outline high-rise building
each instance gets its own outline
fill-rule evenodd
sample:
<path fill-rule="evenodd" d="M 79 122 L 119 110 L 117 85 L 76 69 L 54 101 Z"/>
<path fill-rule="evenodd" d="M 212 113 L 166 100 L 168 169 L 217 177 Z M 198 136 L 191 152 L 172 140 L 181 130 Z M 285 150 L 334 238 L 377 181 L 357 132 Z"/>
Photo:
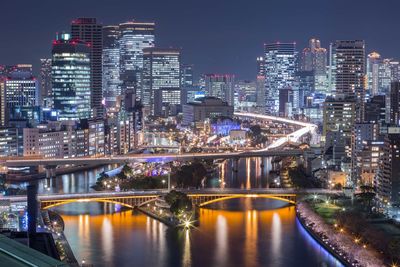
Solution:
<path fill-rule="evenodd" d="M 380 125 L 384 124 L 386 120 L 386 99 L 385 95 L 376 95 L 371 98 L 366 102 L 365 107 L 365 112 L 364 121 L 367 122 L 373 123 L 377 123 Z"/>
<path fill-rule="evenodd" d="M 292 87 L 296 70 L 296 59 L 297 55 L 295 43 L 284 43 L 276 42 L 278 43 L 264 44 L 265 56 L 264 58 L 265 62 L 265 82 L 266 104 L 266 112 L 272 114 L 277 114 L 279 110 L 279 90 L 282 89 Z"/>
<path fill-rule="evenodd" d="M 204 74 L 205 82 L 205 90 L 207 95 L 210 96 L 219 98 L 223 101 L 227 102 L 229 106 L 234 106 L 234 89 L 235 79 L 234 75 L 207 74 L 205 76 Z"/>
<path fill-rule="evenodd" d="M 257 57 L 256 61 L 257 63 L 257 76 L 265 76 L 265 62 L 264 57 L 260 56 L 262 57 Z"/>
<path fill-rule="evenodd" d="M 302 56 L 301 69 L 304 71 L 311 71 L 315 72 L 315 75 L 321 75 L 326 76 L 327 58 L 327 51 L 325 48 L 321 48 L 320 40 L 313 38 L 309 40 L 309 47 L 305 48 L 302 52 Z"/>
<path fill-rule="evenodd" d="M 284 88 L 279 91 L 279 116 L 287 117 L 291 117 L 292 116 L 293 102 L 293 90 L 290 88 Z"/>
<path fill-rule="evenodd" d="M 142 96 L 142 102 L 145 108 L 150 107 L 151 114 L 154 114 L 154 101 L 155 91 L 164 88 L 181 88 L 180 81 L 181 83 L 180 70 L 180 51 L 176 49 L 147 48 L 143 50 L 143 58 L 142 87 L 143 91 Z"/>
<path fill-rule="evenodd" d="M 102 103 L 103 99 L 102 92 L 102 57 L 103 37 L 102 25 L 98 23 L 95 18 L 78 18 L 73 20 L 71 24 L 71 33 L 72 39 L 78 39 L 87 43 L 90 50 L 91 75 L 90 79 L 91 85 L 91 106 L 94 116 L 101 116 L 103 113 L 103 107 Z"/>
<path fill-rule="evenodd" d="M 325 95 L 330 95 L 328 86 L 327 65 L 327 49 L 321 47 L 320 40 L 313 38 L 309 42 L 309 47 L 307 47 L 302 51 L 300 67 L 303 72 L 311 72 L 313 76 L 313 89 L 316 93 Z"/>
<path fill-rule="evenodd" d="M 364 84 L 365 74 L 365 43 L 361 40 L 339 40 L 332 44 L 332 72 L 334 87 L 334 96 L 344 98 L 356 102 L 356 118 L 359 122 L 363 121 L 365 97 L 365 88 Z"/>
<path fill-rule="evenodd" d="M 392 81 L 390 90 L 389 113 L 389 123 L 392 125 L 400 126 L 400 82 L 393 82 Z"/>
<path fill-rule="evenodd" d="M 400 132 L 398 127 L 392 129 L 390 128 L 388 129 L 388 133 L 385 138 L 383 148 L 383 153 L 380 160 L 379 168 L 375 183 L 377 191 L 377 196 L 380 201 L 385 202 L 398 202 L 400 199 L 400 149 L 399 151 L 400 143 Z"/>
<path fill-rule="evenodd" d="M 182 64 L 181 67 L 181 84 L 182 88 L 189 88 L 193 86 L 194 84 L 193 65 L 189 64 Z"/>
<path fill-rule="evenodd" d="M 367 59 L 366 73 L 367 77 L 367 89 L 371 96 L 372 95 L 377 95 L 379 91 L 379 85 L 378 81 L 379 73 L 379 69 L 381 62 L 381 58 L 380 54 L 376 52 L 371 52 L 373 53 L 368 54 Z"/>
<path fill-rule="evenodd" d="M 117 105 L 119 105 L 121 96 L 120 64 L 120 55 L 119 42 L 120 32 L 118 26 L 104 26 L 103 30 L 103 92 L 104 102 L 106 109 L 113 111 L 118 110 Z"/>
<path fill-rule="evenodd" d="M 352 131 L 355 120 L 355 102 L 351 102 L 341 99 L 327 98 L 323 106 L 323 127 L 322 140 L 325 141 L 325 151 L 331 150 L 333 163 L 340 166 L 340 161 L 347 157 L 351 158 L 351 143 Z"/>
<path fill-rule="evenodd" d="M 3 79 L 3 85 L 1 85 L 1 95 L 4 100 L 1 104 L 1 121 L 2 125 L 6 125 L 10 112 L 17 108 L 30 107 L 39 106 L 39 83 L 37 79 L 33 76 L 32 71 L 32 65 L 28 64 L 18 64 L 20 65 L 13 66 L 9 68 L 6 79 Z"/>
<path fill-rule="evenodd" d="M 51 64 L 51 58 L 47 59 L 48 58 L 44 59 L 40 59 L 41 66 L 40 71 L 40 104 L 43 106 L 50 106 L 51 103 L 48 103 L 52 95 L 51 71 L 52 62 Z"/>
<path fill-rule="evenodd" d="M 91 77 L 90 72 L 91 68 L 90 59 L 90 49 L 89 45 L 79 40 L 71 39 L 69 34 L 62 34 L 53 42 L 52 55 L 52 79 L 53 107 L 59 114 L 59 120 L 73 120 L 91 118 L 91 98 L 90 81 Z"/>
<path fill-rule="evenodd" d="M 122 95 L 123 94 L 128 91 L 133 91 L 137 100 L 141 100 L 143 96 L 141 79 L 143 66 L 143 49 L 150 48 L 155 46 L 155 22 L 149 22 L 129 21 L 124 23 L 119 24 L 120 36 L 119 40 L 120 54 L 120 75 L 122 83 L 121 88 Z"/>

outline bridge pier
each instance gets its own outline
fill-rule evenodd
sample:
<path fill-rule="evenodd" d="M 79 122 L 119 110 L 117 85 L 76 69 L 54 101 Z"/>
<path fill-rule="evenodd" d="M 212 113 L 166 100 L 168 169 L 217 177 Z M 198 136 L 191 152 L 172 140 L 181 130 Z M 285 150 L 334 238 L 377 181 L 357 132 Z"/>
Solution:
<path fill-rule="evenodd" d="M 37 184 L 39 183 L 36 181 L 32 181 L 27 187 L 27 199 L 28 227 L 28 243 L 29 247 L 33 248 L 35 246 L 36 240 L 36 228 L 38 213 Z"/>
<path fill-rule="evenodd" d="M 46 178 L 46 187 L 50 187 L 50 182 L 51 178 L 55 178 L 56 176 L 56 166 L 54 165 L 47 165 L 43 168 L 45 168 Z"/>
<path fill-rule="evenodd" d="M 232 163 L 233 163 L 232 169 L 234 178 L 236 181 L 238 177 L 238 170 L 239 162 L 239 158 L 234 158 Z"/>

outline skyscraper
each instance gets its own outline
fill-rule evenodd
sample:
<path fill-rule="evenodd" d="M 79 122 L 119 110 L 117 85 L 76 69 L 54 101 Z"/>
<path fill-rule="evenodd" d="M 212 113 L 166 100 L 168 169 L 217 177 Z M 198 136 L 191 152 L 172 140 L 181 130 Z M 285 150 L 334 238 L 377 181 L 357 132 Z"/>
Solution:
<path fill-rule="evenodd" d="M 4 81 L 3 79 L 4 84 L 2 87 L 2 99 L 4 96 L 4 103 L 2 100 L 2 106 L 1 117 L 2 125 L 7 124 L 7 116 L 13 109 L 27 107 L 33 107 L 38 105 L 39 93 L 39 83 L 37 79 L 33 76 L 32 71 L 32 65 L 28 64 L 18 64 L 18 65 L 11 67 L 8 72 L 7 77 Z"/>
<path fill-rule="evenodd" d="M 52 93 L 51 74 L 51 58 L 47 59 L 40 59 L 41 64 L 40 73 L 40 99 L 42 107 L 47 105 L 46 100 L 47 100 L 51 97 Z"/>
<path fill-rule="evenodd" d="M 389 112 L 389 122 L 391 125 L 400 126 L 400 82 L 392 82 L 390 91 Z"/>
<path fill-rule="evenodd" d="M 265 76 L 265 62 L 264 57 L 260 56 L 262 57 L 257 57 L 256 61 L 257 63 L 257 76 Z"/>
<path fill-rule="evenodd" d="M 382 155 L 380 160 L 380 164 L 376 181 L 377 196 L 380 201 L 385 202 L 390 202 L 395 203 L 399 201 L 400 197 L 400 154 L 399 150 L 400 144 L 400 135 L 398 132 L 398 128 L 394 128 L 393 134 L 389 127 L 389 132 L 386 136 L 384 142 Z"/>
<path fill-rule="evenodd" d="M 58 111 L 60 120 L 73 120 L 91 118 L 91 107 L 90 72 L 91 68 L 90 59 L 90 46 L 82 41 L 71 39 L 69 34 L 62 34 L 57 39 L 53 41 L 52 56 L 52 73 L 53 105 L 54 109 Z"/>
<path fill-rule="evenodd" d="M 264 44 L 265 54 L 265 82 L 266 104 L 266 112 L 270 114 L 277 114 L 279 110 L 279 89 L 291 88 L 293 83 L 296 70 L 296 57 L 297 55 L 295 43 L 284 43 L 276 42 L 278 43 Z"/>
<path fill-rule="evenodd" d="M 189 88 L 193 86 L 194 80 L 193 69 L 193 65 L 189 64 L 182 64 L 181 69 L 181 84 L 182 88 Z"/>
<path fill-rule="evenodd" d="M 142 84 L 143 94 L 142 102 L 145 108 L 150 107 L 151 108 L 150 113 L 154 115 L 154 103 L 155 91 L 165 88 L 176 88 L 180 89 L 180 84 L 181 80 L 180 73 L 180 51 L 175 49 L 147 48 L 143 50 L 143 79 Z"/>
<path fill-rule="evenodd" d="M 91 84 L 91 107 L 93 110 L 93 116 L 101 116 L 103 112 L 102 99 L 103 101 L 102 90 L 102 48 L 103 44 L 102 31 L 102 25 L 97 23 L 96 18 L 79 18 L 72 21 L 71 26 L 71 31 L 72 39 L 78 39 L 83 41 L 87 43 L 90 50 L 91 74 L 90 80 Z"/>
<path fill-rule="evenodd" d="M 372 95 L 377 95 L 379 91 L 379 70 L 381 62 L 381 56 L 377 52 L 373 52 L 369 54 L 368 53 L 367 60 L 366 72 L 367 78 L 367 88 L 368 92 Z"/>
<path fill-rule="evenodd" d="M 205 80 L 205 90 L 207 95 L 210 96 L 219 98 L 228 103 L 228 105 L 233 106 L 234 104 L 234 87 L 235 79 L 234 75 L 207 74 L 204 76 Z"/>
<path fill-rule="evenodd" d="M 363 121 L 365 94 L 364 77 L 365 79 L 365 43 L 361 40 L 339 40 L 332 44 L 332 65 L 333 67 L 332 72 L 334 87 L 334 92 L 335 96 L 339 96 L 352 101 L 356 101 L 356 120 L 360 122 Z"/>
<path fill-rule="evenodd" d="M 326 75 L 327 59 L 327 51 L 325 48 L 321 48 L 320 40 L 313 38 L 309 40 L 309 47 L 305 48 L 302 52 L 302 58 L 301 56 L 302 62 L 301 70 L 305 71 L 314 71 L 316 75 Z"/>
<path fill-rule="evenodd" d="M 119 40 L 120 32 L 118 26 L 104 26 L 103 29 L 103 91 L 103 95 L 105 102 L 105 108 L 113 110 L 117 110 L 118 101 L 117 98 L 121 98 L 121 92 L 120 69 L 120 57 Z"/>
<path fill-rule="evenodd" d="M 121 93 L 124 94 L 128 91 L 133 91 L 136 96 L 136 99 L 141 100 L 143 96 L 141 80 L 143 65 L 143 49 L 150 48 L 155 46 L 155 22 L 143 22 L 129 21 L 124 23 L 119 24 L 120 36 L 119 42 L 120 52 L 120 77 L 122 82 Z"/>

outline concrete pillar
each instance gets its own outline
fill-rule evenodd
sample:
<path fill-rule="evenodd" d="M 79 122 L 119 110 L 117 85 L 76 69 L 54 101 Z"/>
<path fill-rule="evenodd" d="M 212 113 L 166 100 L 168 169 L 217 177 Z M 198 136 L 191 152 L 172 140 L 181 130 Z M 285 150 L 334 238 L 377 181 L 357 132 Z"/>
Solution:
<path fill-rule="evenodd" d="M 232 172 L 233 170 L 234 179 L 237 180 L 238 176 L 238 172 L 239 158 L 234 158 L 233 161 Z"/>
<path fill-rule="evenodd" d="M 33 248 L 35 246 L 36 240 L 36 226 L 38 214 L 38 210 L 37 189 L 37 181 L 32 181 L 27 187 L 27 193 L 28 215 L 28 243 L 29 247 Z"/>

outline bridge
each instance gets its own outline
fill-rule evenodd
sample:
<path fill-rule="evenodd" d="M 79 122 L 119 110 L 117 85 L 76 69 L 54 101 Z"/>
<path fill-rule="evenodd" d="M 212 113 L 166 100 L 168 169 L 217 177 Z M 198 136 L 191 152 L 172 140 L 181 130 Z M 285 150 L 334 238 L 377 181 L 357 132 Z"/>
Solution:
<path fill-rule="evenodd" d="M 201 207 L 213 203 L 225 200 L 239 198 L 265 198 L 279 200 L 292 204 L 296 204 L 297 196 L 299 194 L 338 194 L 342 191 L 327 190 L 323 189 L 305 189 L 301 190 L 287 189 L 202 189 L 200 190 L 179 190 L 186 193 L 194 205 Z M 70 203 L 81 202 L 101 202 L 119 204 L 126 207 L 131 208 L 139 207 L 147 204 L 166 194 L 168 190 L 152 190 L 150 191 L 139 191 L 117 192 L 99 192 L 72 194 L 62 194 L 40 195 L 38 197 L 42 209 L 47 209 L 53 207 Z M 26 196 L 16 196 L 14 197 L 0 197 L 0 200 L 9 200 L 14 203 L 19 202 L 24 202 L 27 200 Z"/>
<path fill-rule="evenodd" d="M 248 157 L 293 156 L 300 156 L 307 152 L 299 149 L 287 150 L 277 150 L 285 144 L 289 142 L 298 142 L 301 137 L 310 132 L 314 137 L 317 126 L 314 124 L 273 116 L 251 113 L 242 113 L 236 112 L 234 115 L 241 118 L 269 121 L 275 121 L 300 126 L 299 130 L 277 139 L 265 149 L 240 152 L 225 152 L 211 153 L 207 152 L 199 153 L 191 153 L 179 154 L 175 153 L 165 154 L 131 154 L 119 156 L 105 156 L 93 158 L 91 157 L 69 158 L 62 159 L 46 158 L 35 159 L 23 158 L 3 159 L 0 163 L 7 167 L 22 167 L 43 165 L 44 166 L 72 165 L 103 164 L 125 163 L 142 161 L 188 161 L 196 159 L 227 159 Z"/>
<path fill-rule="evenodd" d="M 81 165 L 94 164 L 92 165 L 101 164 L 108 164 L 150 161 L 166 162 L 169 161 L 188 161 L 198 159 L 233 159 L 253 157 L 263 157 L 280 156 L 284 157 L 289 156 L 301 156 L 310 151 L 308 150 L 297 149 L 277 150 L 269 149 L 271 150 L 257 150 L 249 151 L 206 153 L 208 152 L 198 153 L 172 154 L 130 154 L 119 156 L 107 156 L 94 158 L 88 157 L 70 158 L 60 159 L 54 158 L 32 159 L 7 159 L 2 161 L 2 164 L 8 167 L 39 166 L 40 165 L 48 166 L 67 165 Z"/>

